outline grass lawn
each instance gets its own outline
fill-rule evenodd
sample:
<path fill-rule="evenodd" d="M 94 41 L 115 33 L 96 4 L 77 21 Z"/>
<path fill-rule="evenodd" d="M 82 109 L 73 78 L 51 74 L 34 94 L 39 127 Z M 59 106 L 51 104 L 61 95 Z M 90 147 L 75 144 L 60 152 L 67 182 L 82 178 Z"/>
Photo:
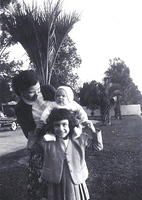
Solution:
<path fill-rule="evenodd" d="M 138 116 L 128 116 L 130 117 L 125 117 L 121 120 L 112 120 L 112 126 L 102 126 L 96 125 L 102 130 L 104 145 L 104 150 L 101 152 L 93 152 L 88 148 L 86 157 L 89 170 L 89 178 L 87 181 L 88 187 L 90 192 L 91 200 L 142 200 L 142 188 L 141 190 L 142 182 L 142 118 Z M 26 183 L 26 168 L 25 163 L 18 159 L 25 157 L 28 153 L 24 150 L 9 154 L 0 158 L 0 200 L 27 200 L 25 187 Z"/>

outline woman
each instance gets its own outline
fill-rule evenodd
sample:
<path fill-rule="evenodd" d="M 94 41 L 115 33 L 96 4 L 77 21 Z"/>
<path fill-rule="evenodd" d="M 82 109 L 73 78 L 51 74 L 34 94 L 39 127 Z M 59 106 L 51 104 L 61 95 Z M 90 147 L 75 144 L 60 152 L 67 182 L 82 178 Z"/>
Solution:
<path fill-rule="evenodd" d="M 21 72 L 13 78 L 12 83 L 13 89 L 20 99 L 16 107 L 15 111 L 18 123 L 19 123 L 25 136 L 28 140 L 27 148 L 28 148 L 30 156 L 29 162 L 28 173 L 28 195 L 29 199 L 39 199 L 41 195 L 40 184 L 38 180 L 38 179 L 40 175 L 40 168 L 42 167 L 43 155 L 42 148 L 40 148 L 40 145 L 34 145 L 39 139 L 40 141 L 40 135 L 39 137 L 35 136 L 34 132 L 36 127 L 36 123 L 37 123 L 41 116 L 41 114 L 49 102 L 50 101 L 46 101 L 45 102 L 48 91 L 52 95 L 50 95 L 48 100 L 53 100 L 54 95 L 55 91 L 53 87 L 52 86 L 48 86 L 40 87 L 40 84 L 36 73 L 32 70 L 26 70 Z M 45 90 L 45 93 L 42 97 L 41 89 L 44 93 Z"/>

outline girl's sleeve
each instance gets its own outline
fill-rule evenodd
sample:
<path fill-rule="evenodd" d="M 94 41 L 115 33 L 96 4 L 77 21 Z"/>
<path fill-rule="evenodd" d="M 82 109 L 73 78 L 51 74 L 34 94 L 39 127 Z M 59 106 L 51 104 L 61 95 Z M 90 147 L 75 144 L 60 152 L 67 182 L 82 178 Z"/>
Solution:
<path fill-rule="evenodd" d="M 103 150 L 103 144 L 102 133 L 100 129 L 96 129 L 96 131 L 93 136 L 92 142 L 92 146 L 97 150 L 99 151 Z"/>
<path fill-rule="evenodd" d="M 94 150 L 95 149 L 99 151 L 103 150 L 103 146 L 102 133 L 100 129 L 96 129 L 93 124 L 92 121 L 88 120 L 86 123 L 85 127 L 83 129 L 83 134 L 86 135 L 85 140 L 85 145 L 88 146 L 92 146 Z"/>

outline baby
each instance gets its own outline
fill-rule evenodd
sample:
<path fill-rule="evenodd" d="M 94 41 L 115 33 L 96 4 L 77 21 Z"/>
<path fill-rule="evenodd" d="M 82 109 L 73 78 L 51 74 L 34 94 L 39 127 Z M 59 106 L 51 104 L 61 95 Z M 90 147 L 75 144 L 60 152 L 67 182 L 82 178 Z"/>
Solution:
<path fill-rule="evenodd" d="M 59 88 L 58 86 L 55 96 L 55 102 L 52 102 L 52 104 L 48 105 L 47 106 L 43 112 L 41 116 L 41 122 L 42 120 L 45 124 L 47 119 L 50 113 L 53 108 L 64 108 L 74 112 L 80 123 L 84 122 L 84 121 L 88 120 L 88 117 L 86 113 L 82 107 L 76 102 L 74 100 L 74 96 L 73 92 L 71 88 L 67 86 L 60 86 Z"/>

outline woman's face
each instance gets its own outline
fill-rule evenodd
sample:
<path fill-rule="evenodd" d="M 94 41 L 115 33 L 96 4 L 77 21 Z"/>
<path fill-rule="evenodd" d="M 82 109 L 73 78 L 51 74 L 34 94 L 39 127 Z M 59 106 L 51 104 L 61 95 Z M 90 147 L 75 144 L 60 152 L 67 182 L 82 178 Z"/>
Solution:
<path fill-rule="evenodd" d="M 32 102 L 36 100 L 39 94 L 40 96 L 41 94 L 39 81 L 37 84 L 30 87 L 26 90 L 23 92 L 22 92 L 21 96 L 25 99 Z"/>
<path fill-rule="evenodd" d="M 67 119 L 63 119 L 65 120 L 55 121 L 53 124 L 54 134 L 59 137 L 62 138 L 66 137 L 69 133 L 70 131 L 69 125 L 69 121 Z"/>
<path fill-rule="evenodd" d="M 63 106 L 69 103 L 66 93 L 63 89 L 59 89 L 57 92 L 56 96 L 56 100 L 57 104 L 61 105 L 62 106 Z"/>

